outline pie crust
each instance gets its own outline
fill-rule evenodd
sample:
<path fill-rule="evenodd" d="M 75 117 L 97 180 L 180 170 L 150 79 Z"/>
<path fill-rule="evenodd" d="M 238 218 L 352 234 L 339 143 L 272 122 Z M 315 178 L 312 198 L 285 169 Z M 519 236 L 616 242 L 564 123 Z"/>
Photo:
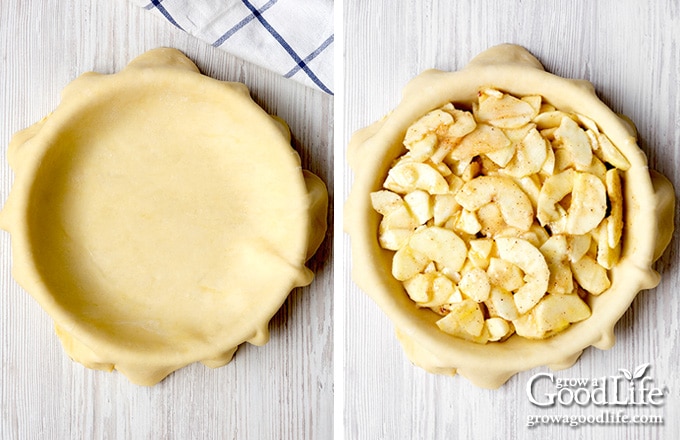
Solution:
<path fill-rule="evenodd" d="M 652 266 L 668 244 L 672 236 L 675 198 L 672 186 L 665 177 L 648 169 L 646 156 L 637 145 L 634 127 L 616 114 L 596 97 L 593 85 L 587 81 L 561 78 L 545 71 L 539 61 L 525 49 L 515 45 L 505 44 L 491 48 L 475 57 L 465 69 L 455 72 L 428 70 L 413 79 L 404 89 L 402 101 L 391 113 L 379 121 L 356 132 L 351 139 L 347 154 L 348 161 L 354 172 L 353 186 L 345 207 L 345 228 L 352 239 L 352 278 L 381 308 L 393 322 L 406 354 L 413 363 L 431 372 L 452 375 L 458 373 L 480 387 L 497 388 L 518 372 L 544 365 L 554 369 L 566 368 L 574 364 L 584 349 L 591 345 L 601 349 L 611 348 L 614 343 L 614 327 L 640 290 L 655 287 L 661 278 Z M 392 252 L 380 248 L 377 232 L 380 216 L 371 206 L 370 193 L 379 189 L 393 161 L 406 151 L 402 143 L 407 128 L 421 116 L 450 102 L 469 105 L 476 100 L 478 92 L 487 88 L 497 89 L 517 96 L 540 95 L 556 108 L 584 115 L 595 121 L 631 163 L 631 168 L 623 173 L 625 198 L 625 222 L 621 260 L 611 271 L 612 284 L 609 291 L 590 299 L 591 317 L 548 339 L 531 340 L 514 335 L 505 341 L 482 345 L 457 338 L 440 331 L 434 323 L 441 317 L 430 310 L 417 308 L 391 273 Z"/>
<path fill-rule="evenodd" d="M 38 123 L 14 135 L 7 156 L 16 176 L 10 196 L 0 216 L 0 226 L 11 233 L 14 277 L 54 319 L 56 330 L 68 355 L 89 368 L 120 371 L 136 384 L 152 385 L 183 366 L 199 361 L 213 368 L 228 364 L 241 342 L 261 345 L 269 341 L 268 323 L 294 287 L 309 285 L 314 275 L 304 264 L 317 249 L 326 233 L 327 191 L 321 179 L 302 169 L 298 154 L 293 150 L 287 125 L 263 111 L 250 97 L 246 85 L 216 80 L 200 74 L 196 65 L 176 49 L 159 48 L 140 55 L 118 74 L 85 73 L 66 87 L 56 110 Z"/>

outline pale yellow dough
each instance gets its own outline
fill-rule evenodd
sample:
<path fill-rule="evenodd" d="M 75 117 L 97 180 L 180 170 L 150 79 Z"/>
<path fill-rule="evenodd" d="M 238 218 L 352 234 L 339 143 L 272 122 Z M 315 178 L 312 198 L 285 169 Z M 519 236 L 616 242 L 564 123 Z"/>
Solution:
<path fill-rule="evenodd" d="M 173 371 L 198 360 L 214 368 L 228 363 L 241 342 L 263 345 L 269 338 L 268 323 L 293 288 L 310 284 L 314 275 L 304 264 L 322 242 L 326 231 L 327 191 L 321 179 L 301 169 L 300 158 L 290 145 L 290 133 L 283 122 L 268 115 L 250 97 L 246 85 L 219 81 L 200 74 L 196 66 L 178 50 L 162 48 L 143 53 L 120 72 L 112 75 L 85 73 L 65 88 L 59 108 L 40 122 L 14 136 L 7 155 L 16 175 L 11 194 L 0 216 L 0 226 L 11 233 L 15 278 L 51 314 L 67 354 L 88 367 L 109 370 L 116 368 L 136 384 L 153 385 Z"/>
<path fill-rule="evenodd" d="M 358 286 L 371 296 L 393 322 L 406 354 L 413 363 L 433 373 L 463 375 L 480 387 L 497 388 L 518 372 L 545 365 L 555 369 L 570 367 L 588 345 L 607 350 L 614 345 L 614 326 L 640 290 L 655 287 L 661 278 L 651 267 L 668 244 L 672 236 L 675 199 L 672 186 L 666 178 L 648 169 L 646 157 L 636 143 L 634 128 L 598 99 L 591 84 L 585 81 L 561 78 L 545 71 L 539 61 L 522 47 L 506 44 L 491 48 L 474 58 L 467 67 L 457 72 L 427 71 L 416 77 L 405 87 L 401 103 L 385 118 L 355 133 L 348 148 L 348 160 L 354 172 L 353 186 L 345 207 L 345 228 L 352 240 L 352 275 Z M 592 119 L 628 159 L 632 167 L 623 174 L 625 183 L 625 224 L 621 260 L 611 273 L 612 284 L 609 292 L 591 299 L 592 316 L 547 340 L 531 340 L 514 336 L 503 342 L 481 345 L 448 335 L 438 329 L 435 322 L 441 317 L 428 309 L 419 309 L 404 292 L 400 282 L 391 275 L 392 252 L 382 249 L 377 241 L 380 216 L 371 206 L 370 193 L 379 189 L 393 161 L 406 151 L 402 142 L 407 128 L 417 119 L 428 112 L 450 102 L 469 106 L 476 98 L 479 91 L 488 88 L 497 89 L 517 96 L 538 95 L 559 109 L 584 115 Z"/>

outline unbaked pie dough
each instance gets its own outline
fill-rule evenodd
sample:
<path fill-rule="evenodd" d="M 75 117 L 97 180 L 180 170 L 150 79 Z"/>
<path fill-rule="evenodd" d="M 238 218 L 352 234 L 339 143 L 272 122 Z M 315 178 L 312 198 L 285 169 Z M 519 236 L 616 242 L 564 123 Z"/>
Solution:
<path fill-rule="evenodd" d="M 348 161 L 354 172 L 354 182 L 345 207 L 345 228 L 352 240 L 352 276 L 357 285 L 375 301 L 392 321 L 406 355 L 413 363 L 433 373 L 465 376 L 475 384 L 485 388 L 497 388 L 518 372 L 545 365 L 555 369 L 566 368 L 574 364 L 584 349 L 591 345 L 601 349 L 611 348 L 614 343 L 614 327 L 640 290 L 652 288 L 659 283 L 660 276 L 652 267 L 672 238 L 675 200 L 673 187 L 665 177 L 649 169 L 645 155 L 636 142 L 636 134 L 631 124 L 614 113 L 596 95 L 591 83 L 580 80 L 566 79 L 546 72 L 538 60 L 521 46 L 505 44 L 490 48 L 476 57 L 464 68 L 455 72 L 428 70 L 411 80 L 405 88 L 400 104 L 384 118 L 356 132 L 351 139 L 347 154 Z M 632 164 L 624 174 L 625 186 L 623 248 L 620 261 L 611 270 L 611 286 L 608 293 L 589 299 L 592 316 L 545 340 L 529 340 L 515 335 L 502 342 L 482 345 L 441 332 L 436 323 L 440 316 L 428 309 L 417 307 L 391 272 L 393 252 L 381 248 L 378 238 L 380 215 L 372 207 L 370 194 L 381 189 L 385 177 L 396 159 L 406 152 L 403 142 L 408 127 L 425 114 L 450 102 L 468 109 L 481 91 L 489 88 L 520 96 L 541 95 L 546 102 L 559 109 L 584 115 L 595 122 Z"/>
<path fill-rule="evenodd" d="M 59 107 L 42 121 L 14 135 L 7 156 L 17 178 L 0 218 L 0 226 L 11 233 L 15 278 L 54 319 L 58 336 L 70 357 L 90 368 L 122 371 L 134 384 L 153 385 L 175 370 L 198 360 L 213 368 L 228 363 L 241 342 L 263 345 L 269 338 L 268 323 L 293 288 L 308 285 L 314 276 L 304 263 L 317 249 L 326 233 L 327 191 L 321 179 L 302 169 L 298 154 L 292 149 L 287 125 L 264 112 L 251 98 L 244 84 L 219 81 L 200 74 L 196 66 L 178 50 L 163 48 L 143 53 L 118 74 L 85 73 L 66 87 Z"/>

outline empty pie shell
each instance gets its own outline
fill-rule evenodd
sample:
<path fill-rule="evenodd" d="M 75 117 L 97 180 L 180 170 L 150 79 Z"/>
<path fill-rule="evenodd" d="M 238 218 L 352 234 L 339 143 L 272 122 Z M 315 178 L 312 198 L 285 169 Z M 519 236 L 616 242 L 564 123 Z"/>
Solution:
<path fill-rule="evenodd" d="M 55 111 L 38 123 L 13 136 L 7 155 L 15 174 L 13 188 L 0 217 L 0 226 L 11 233 L 14 277 L 52 317 L 66 352 L 75 360 L 91 368 L 120 371 L 136 384 L 153 385 L 178 368 L 199 361 L 213 368 L 228 363 L 241 342 L 263 345 L 269 338 L 268 323 L 293 288 L 310 284 L 314 275 L 304 264 L 317 249 L 326 233 L 327 190 L 319 178 L 301 169 L 300 156 L 292 149 L 287 125 L 264 112 L 251 98 L 244 84 L 219 81 L 200 74 L 196 66 L 178 50 L 162 48 L 143 53 L 118 74 L 86 73 L 67 86 Z"/>
<path fill-rule="evenodd" d="M 665 177 L 648 169 L 647 159 L 636 143 L 634 128 L 599 100 L 589 82 L 558 77 L 545 71 L 539 61 L 524 48 L 507 44 L 494 47 L 477 56 L 462 70 L 455 72 L 429 70 L 416 77 L 405 87 L 402 102 L 383 119 L 355 133 L 350 141 L 347 158 L 354 172 L 354 182 L 345 207 L 345 228 L 352 239 L 352 276 L 357 285 L 373 299 L 393 322 L 406 354 L 413 363 L 431 372 L 452 375 L 458 373 L 480 387 L 497 388 L 518 372 L 545 365 L 555 369 L 566 368 L 574 364 L 584 349 L 592 345 L 603 350 L 614 345 L 614 327 L 640 290 L 652 288 L 658 284 L 661 276 L 651 267 L 668 244 L 672 236 L 675 198 L 672 186 Z M 559 109 L 584 115 L 593 120 L 630 162 L 631 167 L 623 173 L 625 200 L 622 258 L 610 273 L 612 283 L 610 289 L 599 296 L 590 298 L 591 317 L 548 339 L 532 340 L 514 335 L 507 340 L 482 345 L 441 332 L 435 323 L 441 316 L 427 309 L 418 308 L 391 273 L 392 251 L 382 249 L 378 241 L 379 214 L 372 207 L 369 193 L 379 190 L 394 160 L 406 152 L 403 141 L 407 128 L 421 116 L 450 102 L 468 107 L 477 99 L 478 91 L 493 88 L 516 96 L 541 95 L 545 101 Z"/>

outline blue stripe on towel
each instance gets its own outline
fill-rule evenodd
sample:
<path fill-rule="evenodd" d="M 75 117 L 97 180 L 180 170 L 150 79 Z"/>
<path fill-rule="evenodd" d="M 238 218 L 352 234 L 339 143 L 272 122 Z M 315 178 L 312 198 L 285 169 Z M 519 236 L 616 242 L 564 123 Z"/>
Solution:
<path fill-rule="evenodd" d="M 212 44 L 215 48 L 221 45 L 234 34 L 243 27 L 250 22 L 255 19 L 255 15 L 251 14 L 246 17 L 226 32 L 217 40 Z M 278 0 L 271 0 L 260 8 L 260 13 L 265 11 L 275 4 Z"/>
<path fill-rule="evenodd" d="M 172 16 L 161 4 L 161 0 L 151 0 L 151 6 L 155 7 L 168 21 L 181 30 L 185 31 L 184 30 L 175 20 Z"/>
<path fill-rule="evenodd" d="M 334 35 L 332 35 L 326 40 L 315 50 L 302 61 L 307 64 L 326 49 L 334 40 Z M 291 77 L 301 69 L 301 66 L 298 64 L 292 69 L 284 75 L 287 79 Z"/>
<path fill-rule="evenodd" d="M 247 0 L 241 0 L 244 5 L 250 9 L 253 14 L 262 25 L 276 40 L 288 53 L 298 65 L 320 89 L 331 95 L 333 94 L 314 73 L 280 34 L 274 29 L 254 6 Z"/>

